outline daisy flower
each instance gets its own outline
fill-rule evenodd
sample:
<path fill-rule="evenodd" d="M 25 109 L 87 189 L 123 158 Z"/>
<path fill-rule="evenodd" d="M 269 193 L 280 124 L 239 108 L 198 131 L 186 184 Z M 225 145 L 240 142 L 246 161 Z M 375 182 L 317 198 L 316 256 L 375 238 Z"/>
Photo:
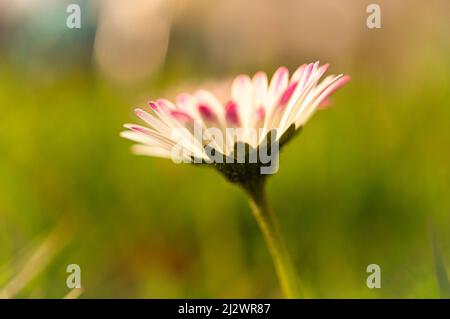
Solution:
<path fill-rule="evenodd" d="M 264 186 L 266 178 L 263 168 L 267 166 L 268 162 L 263 162 L 261 154 L 273 151 L 278 155 L 278 149 L 294 136 L 306 123 L 316 111 L 329 105 L 329 98 L 332 93 L 350 80 L 349 75 L 330 75 L 320 80 L 328 68 L 328 64 L 320 66 L 318 62 L 302 65 L 295 70 L 290 77 L 287 67 L 279 67 L 269 81 L 265 72 L 258 72 L 252 77 L 240 75 L 233 80 L 229 99 L 223 102 L 210 92 L 202 89 L 192 94 L 182 93 L 176 99 L 175 103 L 162 99 L 150 102 L 146 110 L 138 108 L 134 112 L 147 125 L 127 124 L 123 125 L 129 130 L 121 132 L 121 136 L 137 143 L 132 150 L 137 154 L 167 158 L 177 161 L 211 164 L 216 168 L 229 180 L 242 186 L 249 196 L 252 210 L 263 233 L 274 262 L 282 288 L 288 298 L 298 296 L 298 289 L 295 272 L 282 239 L 276 226 L 277 222 L 267 203 Z M 278 165 L 278 158 L 271 157 L 269 174 L 276 172 Z M 244 150 L 243 158 L 239 158 L 239 150 Z"/>
<path fill-rule="evenodd" d="M 175 145 L 181 144 L 187 161 L 193 161 L 194 158 L 208 161 L 209 157 L 205 150 L 203 143 L 195 136 L 193 130 L 196 124 L 203 128 L 219 128 L 225 137 L 227 128 L 243 128 L 243 134 L 236 136 L 234 142 L 243 142 L 255 149 L 263 140 L 265 136 L 260 134 L 257 138 L 251 137 L 249 132 L 277 130 L 275 141 L 279 141 L 282 136 L 290 129 L 294 131 L 298 130 L 306 123 L 316 110 L 328 104 L 328 97 L 338 88 L 345 84 L 349 80 L 348 76 L 340 75 L 336 76 L 330 75 L 319 83 L 320 79 L 327 69 L 328 65 L 319 66 L 318 62 L 300 66 L 289 78 L 289 72 L 286 67 L 281 67 L 277 70 L 269 81 L 267 75 L 263 72 L 258 72 L 251 78 L 246 75 L 240 75 L 235 78 L 232 85 L 230 99 L 222 104 L 211 92 L 200 90 L 193 94 L 182 93 L 177 98 L 175 103 L 162 99 L 150 102 L 148 111 L 137 107 L 135 113 L 148 127 L 132 124 L 124 124 L 128 131 L 122 132 L 122 136 L 138 143 L 132 149 L 137 154 L 160 157 L 172 158 L 172 150 Z M 234 151 L 234 146 L 229 143 L 216 142 L 213 137 L 212 144 L 216 146 L 216 151 L 228 156 Z M 173 139 L 173 130 L 183 128 L 183 134 L 178 141 Z"/>

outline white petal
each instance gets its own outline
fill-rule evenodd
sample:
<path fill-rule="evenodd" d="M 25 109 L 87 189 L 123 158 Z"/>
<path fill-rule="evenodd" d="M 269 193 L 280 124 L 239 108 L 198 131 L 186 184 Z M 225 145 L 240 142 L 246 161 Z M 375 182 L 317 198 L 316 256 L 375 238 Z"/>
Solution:
<path fill-rule="evenodd" d="M 237 105 L 238 112 L 242 127 L 247 128 L 250 124 L 250 119 L 252 107 L 253 86 L 250 78 L 246 75 L 241 75 L 236 77 L 232 85 L 232 99 Z"/>
<path fill-rule="evenodd" d="M 204 105 L 211 109 L 216 116 L 217 116 L 217 120 L 219 121 L 220 126 L 225 127 L 225 109 L 221 102 L 217 99 L 217 97 L 208 91 L 204 90 L 200 90 L 195 93 L 196 103 L 198 104 L 194 107 L 197 107 L 201 105 Z"/>
<path fill-rule="evenodd" d="M 168 134 L 170 133 L 169 126 L 165 123 L 158 119 L 152 115 L 139 108 L 135 109 L 135 114 L 145 122 L 148 124 L 156 130 L 164 134 Z"/>
<path fill-rule="evenodd" d="M 268 127 L 271 122 L 272 124 L 273 118 L 273 113 L 275 108 L 278 104 L 279 100 L 281 96 L 288 86 L 289 78 L 289 72 L 286 67 L 279 67 L 275 72 L 271 79 L 270 84 L 268 89 L 266 113 L 266 117 L 264 126 Z"/>
<path fill-rule="evenodd" d="M 132 146 L 132 152 L 138 155 L 141 155 L 158 157 L 171 159 L 171 152 L 168 150 L 163 148 L 145 145 L 143 145 L 137 144 Z"/>
<path fill-rule="evenodd" d="M 253 110 L 254 110 L 262 106 L 266 107 L 264 104 L 267 98 L 268 90 L 268 81 L 267 76 L 264 71 L 263 73 L 262 71 L 255 74 L 252 80 L 253 82 Z"/>
<path fill-rule="evenodd" d="M 171 146 L 170 144 L 164 143 L 156 139 L 146 135 L 132 131 L 124 131 L 120 133 L 121 138 L 122 137 L 128 139 L 135 142 L 148 145 L 155 146 L 170 148 Z"/>
<path fill-rule="evenodd" d="M 314 63 L 316 64 L 311 64 L 304 68 L 304 72 L 302 72 L 302 76 L 300 77 L 299 82 L 287 105 L 284 113 L 280 121 L 279 129 L 283 132 L 291 125 L 299 109 L 302 108 L 304 103 L 310 103 L 310 99 L 307 98 L 314 93 L 316 84 L 322 76 L 326 71 L 328 67 L 328 64 L 318 67 L 318 62 Z"/>
<path fill-rule="evenodd" d="M 338 88 L 346 83 L 350 78 L 341 74 L 331 79 L 327 78 L 317 91 L 312 98 L 312 99 L 308 104 L 307 108 L 303 112 L 299 112 L 295 119 L 296 127 L 300 126 L 307 122 L 308 120 L 316 110 L 318 105 L 326 98 Z"/>
<path fill-rule="evenodd" d="M 299 67 L 294 72 L 291 77 L 290 83 L 294 82 L 298 82 L 301 78 L 307 66 L 307 64 L 304 64 Z"/>

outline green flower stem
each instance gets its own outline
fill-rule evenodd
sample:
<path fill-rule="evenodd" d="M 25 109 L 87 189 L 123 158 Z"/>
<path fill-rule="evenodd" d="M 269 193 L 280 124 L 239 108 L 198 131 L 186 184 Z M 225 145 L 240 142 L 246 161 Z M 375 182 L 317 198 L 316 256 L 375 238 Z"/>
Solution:
<path fill-rule="evenodd" d="M 265 188 L 265 179 L 261 179 L 250 185 L 245 185 L 244 187 L 250 196 L 250 206 L 254 216 L 262 232 L 267 245 L 273 260 L 276 271 L 283 293 L 286 298 L 300 298 L 300 291 L 295 270 L 284 241 L 281 235 L 276 217 L 268 203 Z"/>

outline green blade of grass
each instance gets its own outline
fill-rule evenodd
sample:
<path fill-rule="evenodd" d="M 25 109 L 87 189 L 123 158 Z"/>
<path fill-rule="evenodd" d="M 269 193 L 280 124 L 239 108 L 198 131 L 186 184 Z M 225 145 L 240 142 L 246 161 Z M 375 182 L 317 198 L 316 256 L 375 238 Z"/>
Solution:
<path fill-rule="evenodd" d="M 450 285 L 445 264 L 444 259 L 441 252 L 440 246 L 434 231 L 432 227 L 430 227 L 430 231 L 432 244 L 433 248 L 433 253 L 435 268 L 436 276 L 439 289 L 440 297 L 444 299 L 450 299 Z"/>

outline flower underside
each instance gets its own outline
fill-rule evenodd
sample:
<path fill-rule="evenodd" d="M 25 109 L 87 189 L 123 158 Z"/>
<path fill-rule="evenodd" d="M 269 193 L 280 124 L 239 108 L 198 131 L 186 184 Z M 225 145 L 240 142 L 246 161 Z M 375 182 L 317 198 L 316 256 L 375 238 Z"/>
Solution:
<path fill-rule="evenodd" d="M 270 166 L 273 159 L 277 160 L 278 152 L 289 140 L 300 132 L 302 127 L 295 129 L 293 123 L 284 134 L 279 138 L 277 150 L 274 150 L 274 145 L 271 141 L 271 136 L 275 131 L 270 131 L 262 142 L 255 148 L 247 143 L 237 142 L 234 145 L 234 151 L 228 155 L 222 154 L 218 155 L 223 159 L 220 162 L 216 161 L 210 162 L 215 168 L 230 181 L 245 186 L 253 183 L 258 179 L 264 178 L 267 174 L 261 174 L 261 168 Z M 269 162 L 263 162 L 258 154 L 262 153 L 272 155 Z M 244 150 L 241 157 L 238 152 L 239 148 Z M 215 155 L 216 149 L 209 152 Z M 251 158 L 256 159 L 256 161 L 252 161 Z M 202 162 L 203 165 L 208 162 Z"/>

